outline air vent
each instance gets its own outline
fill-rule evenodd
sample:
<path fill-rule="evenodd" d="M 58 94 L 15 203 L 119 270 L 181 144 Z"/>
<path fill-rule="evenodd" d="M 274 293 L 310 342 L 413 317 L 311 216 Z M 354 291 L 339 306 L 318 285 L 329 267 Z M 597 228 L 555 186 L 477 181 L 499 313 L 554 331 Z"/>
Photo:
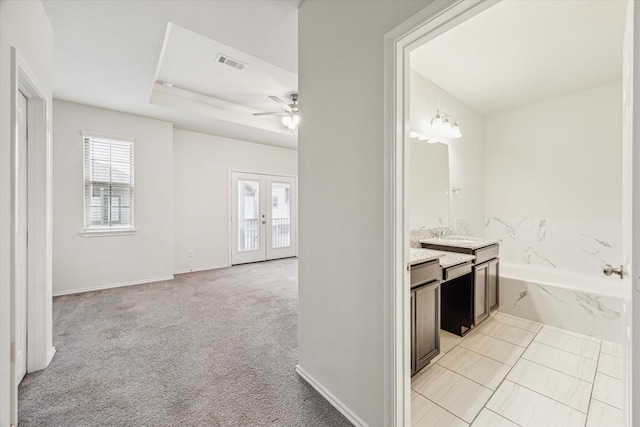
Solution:
<path fill-rule="evenodd" d="M 241 71 L 245 70 L 248 66 L 248 64 L 239 61 L 228 57 L 228 56 L 222 54 L 218 54 L 216 58 L 216 62 L 220 63 L 233 68 L 239 71 Z"/>

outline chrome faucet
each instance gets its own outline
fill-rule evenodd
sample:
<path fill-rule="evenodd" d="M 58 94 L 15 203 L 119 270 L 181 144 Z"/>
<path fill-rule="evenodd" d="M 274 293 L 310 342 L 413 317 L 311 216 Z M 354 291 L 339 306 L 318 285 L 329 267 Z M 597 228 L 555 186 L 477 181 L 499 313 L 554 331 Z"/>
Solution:
<path fill-rule="evenodd" d="M 438 230 L 438 238 L 442 239 L 443 238 L 448 234 L 451 234 L 455 231 L 450 227 L 445 227 Z"/>

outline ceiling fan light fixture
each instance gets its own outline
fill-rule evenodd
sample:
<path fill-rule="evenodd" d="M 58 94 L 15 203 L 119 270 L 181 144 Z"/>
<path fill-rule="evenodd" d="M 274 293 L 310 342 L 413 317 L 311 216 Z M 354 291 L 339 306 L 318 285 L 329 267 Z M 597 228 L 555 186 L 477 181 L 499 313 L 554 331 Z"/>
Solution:
<path fill-rule="evenodd" d="M 299 119 L 297 115 L 287 115 L 289 116 L 284 116 L 282 119 L 282 123 L 288 128 L 292 130 L 295 130 L 299 122 Z"/>

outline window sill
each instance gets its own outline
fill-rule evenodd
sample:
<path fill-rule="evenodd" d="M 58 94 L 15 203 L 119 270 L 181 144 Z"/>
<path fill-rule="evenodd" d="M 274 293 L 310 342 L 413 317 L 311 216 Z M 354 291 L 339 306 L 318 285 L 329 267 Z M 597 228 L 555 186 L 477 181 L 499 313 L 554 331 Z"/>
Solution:
<path fill-rule="evenodd" d="M 133 235 L 138 231 L 135 229 L 118 229 L 114 230 L 98 230 L 84 231 L 79 233 L 83 238 L 90 237 L 96 237 L 119 236 L 124 236 Z"/>

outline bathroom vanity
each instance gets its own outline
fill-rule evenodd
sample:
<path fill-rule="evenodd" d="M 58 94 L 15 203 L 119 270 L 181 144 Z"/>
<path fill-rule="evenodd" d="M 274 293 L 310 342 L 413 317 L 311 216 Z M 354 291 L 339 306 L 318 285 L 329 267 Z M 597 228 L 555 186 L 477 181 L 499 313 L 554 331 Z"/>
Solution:
<path fill-rule="evenodd" d="M 465 263 L 460 263 L 448 268 L 443 265 L 443 282 L 441 287 L 442 315 L 442 328 L 457 335 L 462 336 L 486 319 L 490 312 L 498 308 L 499 270 L 499 250 L 498 241 L 484 238 L 457 236 L 447 236 L 443 238 L 432 238 L 419 240 L 424 248 L 449 252 L 473 257 Z"/>

